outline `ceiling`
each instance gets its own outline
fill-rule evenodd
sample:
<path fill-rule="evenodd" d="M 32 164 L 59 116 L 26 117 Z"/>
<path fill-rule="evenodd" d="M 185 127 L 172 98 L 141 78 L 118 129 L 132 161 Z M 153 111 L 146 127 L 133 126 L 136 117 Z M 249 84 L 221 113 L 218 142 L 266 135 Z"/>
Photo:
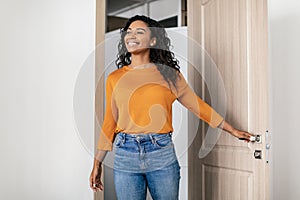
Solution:
<path fill-rule="evenodd" d="M 129 7 L 139 6 L 143 4 L 151 2 L 157 0 L 106 0 L 107 3 L 106 8 L 107 15 L 110 15 L 112 13 L 116 13 L 117 11 L 126 9 L 126 7 L 131 8 Z"/>

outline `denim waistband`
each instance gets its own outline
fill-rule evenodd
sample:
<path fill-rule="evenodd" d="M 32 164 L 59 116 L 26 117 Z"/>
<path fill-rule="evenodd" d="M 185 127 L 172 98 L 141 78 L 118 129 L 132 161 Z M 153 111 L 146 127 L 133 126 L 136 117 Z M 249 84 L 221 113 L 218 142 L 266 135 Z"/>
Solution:
<path fill-rule="evenodd" d="M 120 132 L 117 134 L 122 136 L 124 140 L 131 140 L 148 141 L 152 141 L 165 137 L 172 137 L 172 133 L 171 132 L 169 133 L 136 133 L 134 134 L 130 133 Z"/>

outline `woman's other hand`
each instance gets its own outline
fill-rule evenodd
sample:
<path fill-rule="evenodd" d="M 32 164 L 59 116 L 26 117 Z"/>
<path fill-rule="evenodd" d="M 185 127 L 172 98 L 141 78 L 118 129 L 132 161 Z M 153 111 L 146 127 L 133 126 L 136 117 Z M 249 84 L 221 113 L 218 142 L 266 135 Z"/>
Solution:
<path fill-rule="evenodd" d="M 103 185 L 101 181 L 102 165 L 103 164 L 98 164 L 100 165 L 94 165 L 94 166 L 91 173 L 90 178 L 90 188 L 95 192 L 99 191 L 99 190 L 103 191 Z"/>

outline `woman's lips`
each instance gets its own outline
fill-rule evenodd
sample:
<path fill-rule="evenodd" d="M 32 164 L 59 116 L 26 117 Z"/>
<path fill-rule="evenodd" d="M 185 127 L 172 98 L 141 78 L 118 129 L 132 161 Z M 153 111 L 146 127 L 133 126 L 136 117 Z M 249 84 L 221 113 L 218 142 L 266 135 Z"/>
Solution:
<path fill-rule="evenodd" d="M 139 45 L 139 42 L 133 41 L 128 41 L 127 44 L 129 46 L 135 46 Z"/>

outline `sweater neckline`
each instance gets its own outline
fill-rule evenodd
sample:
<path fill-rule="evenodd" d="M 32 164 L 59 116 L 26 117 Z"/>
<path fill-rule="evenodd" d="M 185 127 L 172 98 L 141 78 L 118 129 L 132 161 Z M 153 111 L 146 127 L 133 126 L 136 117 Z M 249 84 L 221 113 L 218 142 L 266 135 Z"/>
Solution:
<path fill-rule="evenodd" d="M 132 68 L 127 65 L 123 66 L 123 68 L 127 71 L 156 71 L 157 69 L 157 67 L 155 65 L 150 67 L 140 68 Z"/>

